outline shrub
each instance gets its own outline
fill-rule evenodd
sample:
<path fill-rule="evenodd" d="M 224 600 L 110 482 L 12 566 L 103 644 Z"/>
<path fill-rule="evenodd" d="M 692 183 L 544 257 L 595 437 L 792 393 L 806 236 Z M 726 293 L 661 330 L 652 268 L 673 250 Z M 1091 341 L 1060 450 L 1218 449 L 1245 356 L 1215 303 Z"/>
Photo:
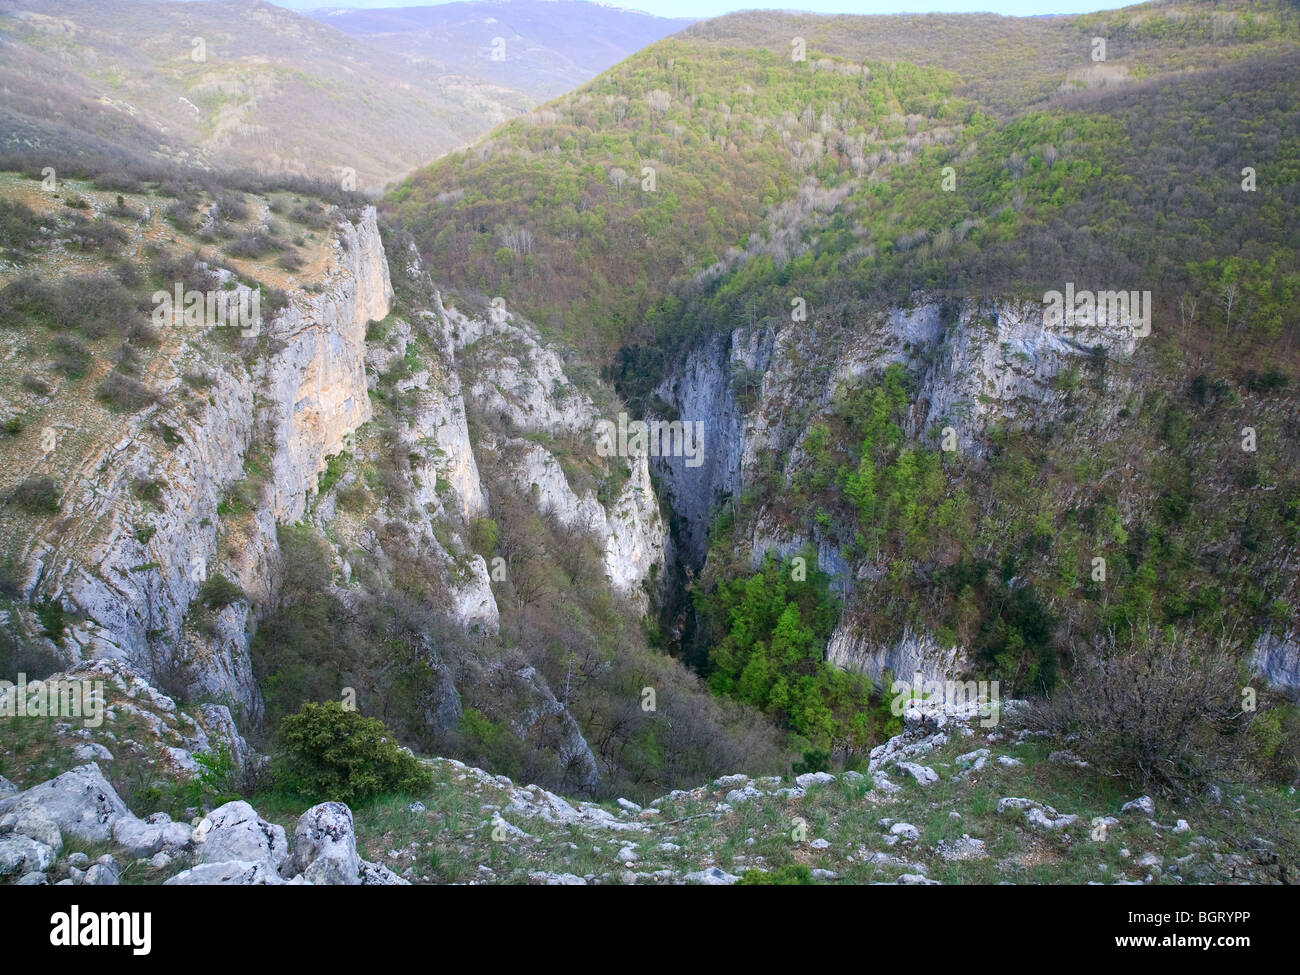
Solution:
<path fill-rule="evenodd" d="M 27 512 L 35 514 L 56 514 L 59 510 L 59 492 L 53 480 L 48 477 L 26 479 L 13 490 L 10 501 Z"/>
<path fill-rule="evenodd" d="M 39 396 L 46 396 L 53 392 L 53 387 L 33 373 L 27 372 L 21 377 L 20 382 L 24 389 Z"/>
<path fill-rule="evenodd" d="M 200 588 L 198 592 L 198 597 L 206 607 L 215 611 L 219 611 L 232 604 L 247 598 L 241 587 L 220 573 L 216 573 L 207 579 Z"/>
<path fill-rule="evenodd" d="M 0 251 L 16 259 L 20 259 L 26 256 L 40 240 L 41 217 L 20 201 L 0 200 Z"/>
<path fill-rule="evenodd" d="M 215 203 L 221 218 L 228 221 L 241 221 L 247 218 L 249 213 L 247 204 L 242 195 L 236 192 L 222 192 L 217 195 Z"/>
<path fill-rule="evenodd" d="M 52 324 L 52 313 L 56 300 L 56 290 L 52 285 L 33 277 L 22 277 L 13 281 L 0 292 L 0 325 L 7 327 L 19 327 L 29 324 L 33 319 L 42 324 Z"/>
<path fill-rule="evenodd" d="M 34 606 L 34 611 L 43 628 L 43 635 L 57 642 L 61 640 L 66 628 L 66 615 L 61 603 L 47 596 Z"/>
<path fill-rule="evenodd" d="M 792 770 L 795 775 L 801 775 L 806 773 L 827 772 L 830 767 L 830 753 L 818 749 L 804 750 L 802 761 L 793 763 Z"/>
<path fill-rule="evenodd" d="M 115 277 L 106 273 L 65 278 L 60 284 L 53 311 L 54 323 L 61 329 L 77 329 L 90 338 L 99 338 L 107 335 L 124 333 L 132 322 L 139 318 L 138 298 Z"/>
<path fill-rule="evenodd" d="M 70 223 L 66 231 L 68 242 L 81 251 L 100 250 L 114 250 L 117 246 L 125 243 L 127 239 L 126 233 L 112 221 L 105 218 L 91 220 L 77 215 Z"/>
<path fill-rule="evenodd" d="M 268 232 L 261 230 L 256 230 L 245 233 L 225 246 L 225 252 L 229 257 L 248 258 L 257 258 L 282 248 L 284 243 Z"/>
<path fill-rule="evenodd" d="M 1025 716 L 1027 727 L 1063 738 L 1070 735 L 1070 747 L 1105 774 L 1117 776 L 1142 789 L 1159 788 L 1184 797 L 1217 780 L 1235 780 L 1250 772 L 1253 741 L 1252 726 L 1260 712 L 1242 709 L 1241 689 L 1248 684 L 1240 663 L 1229 648 L 1194 635 L 1169 631 L 1155 633 L 1135 632 L 1128 645 L 1118 644 L 1112 634 L 1077 653 L 1069 685 L 1034 703 Z"/>
<path fill-rule="evenodd" d="M 289 295 L 282 289 L 258 285 L 261 292 L 261 310 L 264 322 L 269 322 L 273 316 L 289 304 Z"/>
<path fill-rule="evenodd" d="M 141 382 L 116 369 L 106 375 L 100 386 L 100 396 L 113 407 L 129 412 L 136 412 L 155 402 L 157 398 L 156 394 Z"/>
<path fill-rule="evenodd" d="M 97 175 L 93 180 L 92 184 L 96 189 L 133 193 L 142 193 L 147 189 L 137 174 L 121 171 L 109 171 Z M 118 196 L 118 204 L 122 205 L 122 197 Z"/>
<path fill-rule="evenodd" d="M 501 535 L 500 528 L 496 522 L 489 518 L 478 518 L 471 524 L 470 533 L 471 546 L 474 551 L 486 557 L 490 556 L 496 551 Z"/>
<path fill-rule="evenodd" d="M 276 780 L 283 787 L 317 801 L 337 800 L 351 804 L 385 793 L 398 793 L 422 790 L 430 784 L 430 773 L 409 753 L 401 749 L 382 722 L 345 708 L 338 701 L 307 703 L 297 713 L 286 717 L 279 728 L 280 753 L 276 761 Z"/>
<path fill-rule="evenodd" d="M 162 507 L 162 490 L 165 485 L 161 480 L 154 478 L 137 477 L 132 481 L 131 488 L 133 494 L 138 498 L 156 507 Z"/>
<path fill-rule="evenodd" d="M 312 201 L 306 201 L 292 210 L 289 215 L 290 219 L 297 223 L 316 229 L 322 229 L 328 225 L 327 214 L 321 205 Z"/>
<path fill-rule="evenodd" d="M 60 372 L 71 378 L 78 378 L 84 374 L 89 367 L 92 357 L 92 353 L 86 345 L 73 337 L 61 334 L 56 340 L 55 344 L 57 352 L 54 361 L 55 368 Z"/>
<path fill-rule="evenodd" d="M 201 372 L 196 372 L 188 371 L 182 374 L 183 381 L 190 387 L 197 390 L 207 389 L 211 387 L 215 384 L 215 379 L 209 374 Z"/>

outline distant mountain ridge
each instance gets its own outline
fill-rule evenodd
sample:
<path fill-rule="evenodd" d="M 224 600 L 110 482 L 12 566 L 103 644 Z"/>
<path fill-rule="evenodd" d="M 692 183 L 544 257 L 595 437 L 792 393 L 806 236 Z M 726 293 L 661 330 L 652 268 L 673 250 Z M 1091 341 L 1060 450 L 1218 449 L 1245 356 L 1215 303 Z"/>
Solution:
<path fill-rule="evenodd" d="M 694 23 L 692 19 L 660 17 L 639 11 L 578 0 L 471 0 L 440 5 L 373 9 L 335 8 L 308 11 L 307 15 L 360 39 L 401 55 L 414 65 L 435 64 L 448 71 L 476 75 L 543 100 L 562 94 L 646 46 Z"/>
<path fill-rule="evenodd" d="M 215 167 L 239 167 L 349 181 L 359 190 L 374 190 L 589 78 L 645 45 L 687 24 L 583 3 L 465 3 L 436 8 L 307 15 L 257 0 L 199 0 L 187 3 L 93 0 L 2 0 L 0 9 L 0 151 L 151 157 Z M 495 37 L 503 38 L 503 61 L 492 61 Z"/>

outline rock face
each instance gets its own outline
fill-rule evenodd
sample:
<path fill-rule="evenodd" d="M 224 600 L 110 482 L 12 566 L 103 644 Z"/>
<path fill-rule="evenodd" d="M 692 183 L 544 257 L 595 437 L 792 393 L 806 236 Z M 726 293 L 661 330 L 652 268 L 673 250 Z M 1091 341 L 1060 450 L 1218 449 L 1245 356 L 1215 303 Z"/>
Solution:
<path fill-rule="evenodd" d="M 277 555 L 276 522 L 299 520 L 327 456 L 340 450 L 344 437 L 370 416 L 364 369 L 366 323 L 388 313 L 392 292 L 374 208 L 367 208 L 357 223 L 340 221 L 331 259 L 314 291 L 296 291 L 285 308 L 261 327 L 269 351 L 234 357 L 206 356 L 200 363 L 208 383 L 204 396 L 188 396 L 179 370 L 164 382 L 162 402 L 131 415 L 122 427 L 87 449 L 72 479 L 64 506 L 64 529 L 34 545 L 25 563 L 24 599 L 50 597 L 89 621 L 72 630 L 71 659 L 107 657 L 123 661 L 141 674 L 153 676 L 187 656 L 194 694 L 235 700 L 256 718 L 261 700 L 248 661 L 248 606 L 240 602 L 221 611 L 211 637 L 184 630 L 185 615 L 206 577 L 220 568 L 251 595 L 264 597 Z M 244 464 L 253 448 L 268 451 L 271 478 L 231 565 L 215 566 L 220 518 L 217 508 L 230 488 L 245 477 Z M 159 485 L 156 500 L 145 504 L 133 495 L 132 484 L 143 479 Z M 177 363 L 202 335 L 181 341 L 173 353 Z M 150 429 L 172 430 L 165 445 Z"/>
<path fill-rule="evenodd" d="M 153 698 L 122 705 L 142 708 L 166 750 L 159 762 L 170 771 L 195 773 L 198 754 L 224 740 L 241 768 L 250 757 L 229 710 L 256 727 L 263 707 L 248 652 L 262 613 L 275 604 L 284 568 L 277 535 L 283 525 L 305 522 L 334 544 L 334 596 L 346 603 L 352 578 L 348 550 L 360 550 L 381 574 L 415 556 L 437 575 L 433 610 L 473 641 L 495 639 L 500 622 L 492 566 L 470 546 L 478 520 L 489 517 L 490 492 L 506 486 L 534 501 L 543 514 L 597 541 L 610 589 L 633 605 L 647 611 L 665 560 L 667 534 L 646 456 L 596 458 L 598 424 L 619 408 L 611 391 L 500 305 L 478 316 L 447 308 L 414 253 L 398 271 L 414 289 L 393 316 L 394 288 L 374 208 L 350 218 L 335 210 L 336 224 L 284 308 L 264 316 L 255 338 L 207 329 L 162 329 L 163 351 L 149 365 L 159 401 L 137 412 L 113 414 L 86 448 L 65 492 L 58 529 L 40 527 L 21 552 L 23 603 L 54 599 L 74 618 L 63 648 L 34 635 L 44 651 L 62 656 L 70 673 L 88 662 L 112 662 L 113 672 L 204 701 L 192 716 L 156 713 Z M 521 731 L 554 742 L 577 790 L 599 781 L 595 760 L 577 724 L 538 675 L 516 681 L 530 704 L 511 721 Z M 375 469 L 388 473 L 365 425 L 375 412 L 371 394 L 401 398 L 402 409 L 386 411 L 383 447 L 403 468 L 364 518 L 352 518 L 344 490 L 372 501 Z M 459 675 L 431 639 L 422 650 L 443 680 L 423 705 L 432 729 L 451 730 L 460 718 Z M 236 584 L 246 597 L 207 609 L 198 594 L 217 572 Z M 114 743 L 69 742 L 80 754 L 104 763 L 121 757 Z M 41 627 L 27 605 L 9 611 L 30 635 Z M 231 289 L 244 287 L 230 270 L 210 268 Z M 130 837 L 136 850 L 156 845 L 153 834 Z M 470 427 L 501 431 L 472 441 Z M 343 452 L 356 463 L 329 464 Z"/>
<path fill-rule="evenodd" d="M 270 513 L 279 521 L 299 521 L 327 457 L 343 450 L 345 438 L 372 416 L 365 375 L 366 325 L 389 314 L 393 291 L 374 209 L 369 207 L 358 224 L 340 223 L 342 248 L 338 263 L 324 274 L 324 291 L 303 302 L 291 304 L 272 324 L 271 335 L 285 347 L 269 361 L 263 387 L 276 449 L 272 459 Z"/>
<path fill-rule="evenodd" d="M 892 645 L 883 646 L 856 635 L 851 624 L 841 623 L 832 634 L 827 649 L 827 660 L 843 669 L 859 671 L 879 683 L 887 672 L 908 683 L 919 673 L 922 681 L 954 679 L 966 670 L 967 656 L 960 647 L 941 648 L 929 633 L 916 634 L 905 627 L 902 637 Z"/>
<path fill-rule="evenodd" d="M 679 370 L 656 389 L 656 395 L 672 406 L 683 422 L 704 422 L 702 464 L 689 466 L 685 457 L 656 457 L 653 468 L 665 483 L 668 500 L 681 523 L 681 556 L 696 568 L 703 563 L 706 552 L 709 518 L 714 505 L 725 497 L 739 494 L 742 489 L 742 461 L 746 453 L 747 429 L 730 384 L 735 370 L 754 367 L 756 358 L 746 344 L 744 333 L 739 330 L 692 351 Z"/>
<path fill-rule="evenodd" d="M 499 453 L 510 477 L 519 489 L 534 496 L 540 511 L 554 515 L 566 526 L 596 536 L 602 543 L 605 572 L 614 590 L 639 602 L 643 610 L 647 607 L 646 595 L 640 588 L 654 567 L 663 565 L 665 548 L 664 528 L 650 478 L 648 457 L 641 455 L 629 459 L 630 477 L 608 511 L 589 490 L 581 498 L 572 490 L 558 461 L 543 447 L 528 441 L 513 439 L 501 445 Z"/>
<path fill-rule="evenodd" d="M 555 754 L 564 772 L 566 787 L 574 791 L 591 791 L 599 785 L 600 775 L 598 764 L 575 719 L 554 695 L 544 678 L 530 665 L 502 675 L 500 679 L 510 689 L 509 702 L 501 717 L 508 722 L 516 736 L 522 740 L 536 742 Z"/>
<path fill-rule="evenodd" d="M 1300 631 L 1291 629 L 1277 633 L 1268 630 L 1258 638 L 1253 649 L 1253 665 L 1257 673 L 1271 686 L 1286 691 L 1293 699 L 1300 700 Z"/>
<path fill-rule="evenodd" d="M 1144 332 L 1139 322 L 1107 319 L 1106 311 L 1060 326 L 1045 322 L 1042 305 L 996 300 L 948 305 L 921 295 L 911 307 L 895 307 L 870 319 L 816 329 L 797 323 L 742 328 L 695 346 L 676 364 L 655 391 L 683 419 L 701 419 L 705 423 L 703 464 L 691 469 L 678 457 L 653 461 L 673 510 L 681 559 L 695 569 L 705 560 L 706 531 L 719 503 L 770 481 L 773 461 L 786 479 L 798 474 L 808 460 L 803 450 L 806 434 L 830 412 L 836 388 L 877 375 L 894 362 L 906 366 L 914 378 L 913 407 L 904 421 L 904 434 L 921 440 L 951 426 L 956 450 L 978 454 L 983 433 L 994 423 L 1039 429 L 1060 419 L 1067 393 L 1058 388 L 1058 376 L 1104 357 L 1121 364 L 1130 360 Z M 826 656 L 837 665 L 861 671 L 878 681 L 887 671 L 910 680 L 917 671 L 927 680 L 959 677 L 970 664 L 960 647 L 939 646 L 930 634 L 911 629 L 885 640 L 868 636 L 872 584 L 887 568 L 845 555 L 845 544 L 817 528 L 789 527 L 789 516 L 761 508 L 740 527 L 749 533 L 749 561 L 757 567 L 766 552 L 788 560 L 809 545 L 849 607 L 830 641 Z M 1131 386 L 1124 369 L 1108 372 L 1106 402 L 1090 423 L 1113 424 Z"/>
<path fill-rule="evenodd" d="M 667 535 L 650 475 L 650 460 L 645 454 L 608 458 L 611 465 L 626 465 L 626 475 L 617 495 L 602 503 L 594 490 L 575 491 L 557 455 L 534 438 L 510 437 L 478 444 L 497 474 L 534 499 L 539 509 L 557 518 L 564 526 L 596 536 L 601 545 L 606 576 L 614 590 L 647 610 L 649 603 L 643 584 L 664 564 Z M 482 321 L 442 309 L 444 333 L 474 377 L 467 391 L 473 410 L 504 420 L 512 430 L 571 441 L 581 452 L 596 454 L 599 423 L 617 418 L 603 415 L 590 395 L 580 391 L 571 379 L 559 354 L 541 341 L 530 326 L 498 307 Z"/>

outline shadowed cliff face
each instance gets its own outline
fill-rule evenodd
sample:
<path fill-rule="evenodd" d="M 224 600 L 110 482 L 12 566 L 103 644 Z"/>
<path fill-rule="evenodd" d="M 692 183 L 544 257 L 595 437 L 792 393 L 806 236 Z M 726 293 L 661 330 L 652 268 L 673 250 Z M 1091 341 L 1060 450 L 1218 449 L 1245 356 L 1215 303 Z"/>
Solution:
<path fill-rule="evenodd" d="M 966 472 L 946 488 L 948 495 L 987 476 L 991 446 L 1003 435 L 1049 438 L 1068 426 L 1072 443 L 1086 455 L 1122 444 L 1133 424 L 1130 413 L 1143 397 L 1163 395 L 1153 388 L 1143 342 L 1150 325 L 1103 307 L 1067 322 L 1051 319 L 1047 305 L 1008 300 L 950 304 L 920 296 L 911 307 L 896 307 L 836 329 L 798 324 L 740 330 L 697 344 L 678 360 L 654 392 L 683 420 L 702 420 L 706 444 L 701 465 L 692 468 L 680 457 L 652 461 L 671 509 L 680 565 L 689 574 L 698 573 L 709 558 L 709 533 L 721 512 L 738 521 L 729 543 L 741 546 L 755 569 L 769 552 L 789 562 L 811 545 L 818 565 L 845 602 L 841 620 L 827 646 L 827 660 L 880 681 L 888 674 L 940 679 L 960 676 L 978 665 L 967 643 L 932 631 L 919 619 L 882 620 L 875 593 L 891 570 L 924 579 L 946 564 L 918 562 L 891 569 L 888 560 L 864 552 L 842 520 L 805 510 L 790 501 L 795 485 L 819 463 L 812 437 L 834 423 L 843 390 L 873 386 L 891 365 L 905 370 L 908 402 L 899 421 L 905 441 L 959 460 Z M 1279 629 L 1259 635 L 1249 656 L 1255 669 L 1270 685 L 1292 690 L 1300 680 L 1293 635 Z M 840 478 L 856 462 L 857 442 L 839 445 Z M 1070 506 L 1070 499 L 1043 496 L 1043 503 Z M 1146 496 L 1124 497 L 1134 484 L 1121 490 L 1121 506 Z M 1023 502 L 991 498 L 994 519 L 997 505 Z M 1025 579 L 1011 579 L 1011 589 L 1025 585 Z"/>

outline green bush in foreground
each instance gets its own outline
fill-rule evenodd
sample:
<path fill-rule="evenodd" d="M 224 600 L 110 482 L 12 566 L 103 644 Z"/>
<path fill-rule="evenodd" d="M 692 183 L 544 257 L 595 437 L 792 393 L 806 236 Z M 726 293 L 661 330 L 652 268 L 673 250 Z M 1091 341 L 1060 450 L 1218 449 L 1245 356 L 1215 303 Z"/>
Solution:
<path fill-rule="evenodd" d="M 279 730 L 280 753 L 277 757 L 275 773 L 278 785 L 318 801 L 336 800 L 352 804 L 381 794 L 422 790 L 429 785 L 430 774 L 411 754 L 402 750 L 383 722 L 344 708 L 340 702 L 309 703 L 295 713 L 284 718 Z"/>

